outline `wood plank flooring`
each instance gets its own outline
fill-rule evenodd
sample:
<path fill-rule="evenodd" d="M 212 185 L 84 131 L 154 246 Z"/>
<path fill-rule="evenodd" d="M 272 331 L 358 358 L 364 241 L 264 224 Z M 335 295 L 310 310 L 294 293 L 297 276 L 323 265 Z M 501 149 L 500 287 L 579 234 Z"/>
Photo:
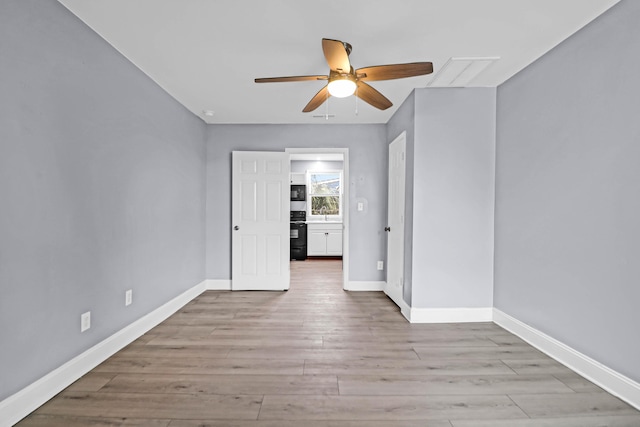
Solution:
<path fill-rule="evenodd" d="M 340 260 L 312 260 L 292 263 L 291 288 L 288 292 L 235 292 L 213 291 L 204 293 L 160 325 L 94 369 L 19 423 L 21 427 L 33 426 L 268 427 L 502 427 L 551 427 L 640 426 L 640 413 L 492 323 L 466 324 L 408 324 L 390 300 L 378 292 L 343 292 Z"/>

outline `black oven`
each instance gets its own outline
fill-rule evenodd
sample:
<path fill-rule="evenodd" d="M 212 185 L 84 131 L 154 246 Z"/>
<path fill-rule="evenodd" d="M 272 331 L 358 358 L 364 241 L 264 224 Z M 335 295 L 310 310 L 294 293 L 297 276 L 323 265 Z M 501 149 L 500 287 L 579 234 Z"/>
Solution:
<path fill-rule="evenodd" d="M 307 225 L 304 223 L 290 223 L 290 233 L 291 247 L 301 247 L 306 246 L 307 236 Z"/>
<path fill-rule="evenodd" d="M 307 238 L 306 211 L 291 211 L 290 216 L 290 260 L 305 260 L 307 257 Z"/>

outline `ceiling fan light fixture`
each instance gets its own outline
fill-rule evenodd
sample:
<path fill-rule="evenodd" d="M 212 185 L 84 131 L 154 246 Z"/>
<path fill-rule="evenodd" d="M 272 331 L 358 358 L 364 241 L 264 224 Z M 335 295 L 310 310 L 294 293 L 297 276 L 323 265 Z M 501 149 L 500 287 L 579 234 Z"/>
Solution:
<path fill-rule="evenodd" d="M 354 94 L 356 89 L 356 84 L 354 79 L 350 74 L 345 76 L 340 76 L 333 79 L 329 82 L 327 88 L 330 95 L 339 98 L 344 98 L 350 96 Z"/>

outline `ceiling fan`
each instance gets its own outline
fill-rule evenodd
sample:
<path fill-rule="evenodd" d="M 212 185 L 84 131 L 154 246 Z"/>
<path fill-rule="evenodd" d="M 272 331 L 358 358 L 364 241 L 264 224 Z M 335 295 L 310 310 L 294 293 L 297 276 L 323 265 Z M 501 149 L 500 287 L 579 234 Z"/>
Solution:
<path fill-rule="evenodd" d="M 328 82 L 311 100 L 304 108 L 302 112 L 312 112 L 331 96 L 338 97 L 346 97 L 354 94 L 359 98 L 376 108 L 384 110 L 394 105 L 385 96 L 365 82 L 405 78 L 433 73 L 433 66 L 431 62 L 421 62 L 364 67 L 354 70 L 350 63 L 349 58 L 352 48 L 350 44 L 342 41 L 322 38 L 322 46 L 325 57 L 330 69 L 329 75 L 292 76 L 286 77 L 260 78 L 255 79 L 255 83 L 291 82 L 300 81 L 327 80 Z"/>

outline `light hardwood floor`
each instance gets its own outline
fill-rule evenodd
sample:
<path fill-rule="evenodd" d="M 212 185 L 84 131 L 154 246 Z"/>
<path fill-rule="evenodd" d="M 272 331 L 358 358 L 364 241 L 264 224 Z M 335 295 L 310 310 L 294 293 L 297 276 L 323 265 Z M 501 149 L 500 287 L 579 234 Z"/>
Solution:
<path fill-rule="evenodd" d="M 551 427 L 640 426 L 640 413 L 492 323 L 466 324 L 408 324 L 396 306 L 380 292 L 343 292 L 341 261 L 310 260 L 292 263 L 291 289 L 287 292 L 235 292 L 213 291 L 204 293 L 160 325 L 94 369 L 17 425 L 24 426 L 276 427 L 501 427 Z"/>

